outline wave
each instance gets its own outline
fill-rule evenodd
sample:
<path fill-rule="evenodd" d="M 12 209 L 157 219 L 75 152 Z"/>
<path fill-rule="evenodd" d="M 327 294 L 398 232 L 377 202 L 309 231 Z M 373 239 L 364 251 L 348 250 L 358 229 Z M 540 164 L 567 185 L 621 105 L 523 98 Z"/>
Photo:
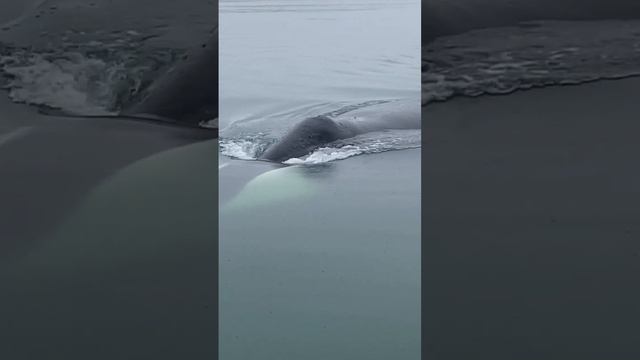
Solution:
<path fill-rule="evenodd" d="M 11 101 L 90 115 L 105 115 L 117 113 L 124 107 L 144 96 L 144 91 L 156 77 L 183 56 L 186 51 L 166 48 L 151 49 L 142 45 L 150 37 L 133 30 L 88 33 L 69 30 L 59 36 L 62 41 L 39 48 L 18 46 L 0 43 L 0 86 L 7 91 Z"/>
<path fill-rule="evenodd" d="M 388 102 L 390 100 L 375 100 L 366 102 L 346 104 L 348 103 L 333 104 L 325 103 L 301 107 L 293 111 L 289 111 L 268 117 L 262 117 L 259 125 L 255 120 L 238 121 L 222 131 L 219 141 L 221 154 L 228 157 L 244 160 L 253 160 L 257 159 L 286 132 L 287 128 L 291 126 L 301 119 L 321 115 L 332 117 L 340 116 L 354 110 Z M 286 159 L 283 163 L 288 164 L 305 164 L 309 165 L 325 163 L 358 155 L 414 148 L 419 148 L 421 144 L 421 132 L 418 128 L 409 130 L 391 130 L 372 132 L 329 143 L 306 156 L 299 158 Z M 269 128 L 266 124 L 278 124 L 277 127 Z M 269 121 L 275 119 L 279 121 Z"/>
<path fill-rule="evenodd" d="M 320 164 L 340 160 L 359 155 L 378 153 L 382 152 L 417 148 L 421 147 L 421 133 L 419 129 L 412 130 L 393 130 L 374 132 L 330 143 L 303 157 L 287 159 L 282 163 L 290 165 L 296 165 L 300 164 L 311 165 Z M 274 141 L 269 139 L 255 138 L 229 139 L 220 138 L 220 144 L 221 154 L 233 158 L 243 160 L 256 160 Z"/>
<path fill-rule="evenodd" d="M 440 37 L 423 46 L 422 77 L 423 104 L 446 100 L 456 96 L 472 96 L 504 94 L 524 89 L 547 86 L 579 84 L 599 80 L 621 78 L 640 75 L 640 20 L 603 20 L 599 21 L 533 21 L 521 23 L 515 26 L 478 29 L 455 35 Z"/>
<path fill-rule="evenodd" d="M 318 149 L 305 157 L 288 159 L 283 163 L 292 165 L 299 164 L 311 165 L 320 164 L 337 160 L 340 160 L 359 155 L 379 153 L 381 152 L 420 148 L 421 144 L 421 131 L 418 129 L 410 130 L 392 130 L 370 133 L 331 143 L 324 147 Z"/>

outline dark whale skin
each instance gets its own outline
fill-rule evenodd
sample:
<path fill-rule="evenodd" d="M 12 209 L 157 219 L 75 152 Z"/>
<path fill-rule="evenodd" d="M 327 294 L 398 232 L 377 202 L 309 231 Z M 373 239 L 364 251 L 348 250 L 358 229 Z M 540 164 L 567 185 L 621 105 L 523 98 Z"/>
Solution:
<path fill-rule="evenodd" d="M 148 90 L 148 95 L 139 103 L 123 111 L 122 115 L 144 117 L 154 116 L 159 118 L 170 119 L 176 122 L 192 125 L 196 125 L 201 122 L 210 120 L 218 117 L 218 31 L 217 26 L 213 31 L 209 41 L 191 52 L 188 57 L 178 64 L 152 85 Z"/>
<path fill-rule="evenodd" d="M 353 128 L 345 124 L 339 123 L 326 116 L 322 115 L 306 119 L 294 126 L 292 130 L 283 138 L 265 151 L 259 159 L 280 162 L 293 158 L 303 156 L 309 153 L 314 149 L 322 145 L 330 142 L 355 136 L 356 132 Z"/>
<path fill-rule="evenodd" d="M 288 131 L 285 136 L 268 148 L 258 159 L 279 162 L 307 155 L 317 148 L 337 140 L 351 138 L 358 135 L 378 131 L 397 129 L 417 129 L 421 128 L 420 107 L 420 100 L 411 98 L 386 101 L 377 104 L 369 105 L 332 116 L 322 115 L 305 119 Z"/>

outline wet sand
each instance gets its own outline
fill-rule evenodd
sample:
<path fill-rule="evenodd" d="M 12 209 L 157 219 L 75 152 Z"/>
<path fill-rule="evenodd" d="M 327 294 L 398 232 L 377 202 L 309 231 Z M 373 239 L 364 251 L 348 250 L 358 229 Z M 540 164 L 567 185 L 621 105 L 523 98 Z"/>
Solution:
<path fill-rule="evenodd" d="M 569 87 L 538 89 L 504 96 L 460 99 L 423 108 L 423 333 L 425 356 L 436 359 L 490 358 L 495 359 L 635 359 L 640 353 L 640 332 L 637 326 L 640 316 L 640 289 L 636 284 L 640 271 L 640 220 L 640 173 L 636 159 L 640 152 L 637 91 L 640 86 L 639 78 Z"/>

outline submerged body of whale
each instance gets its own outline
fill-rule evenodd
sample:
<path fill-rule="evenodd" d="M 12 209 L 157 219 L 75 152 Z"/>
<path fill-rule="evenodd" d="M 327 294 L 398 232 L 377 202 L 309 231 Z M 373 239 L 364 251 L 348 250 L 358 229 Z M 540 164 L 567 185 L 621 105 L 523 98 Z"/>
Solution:
<path fill-rule="evenodd" d="M 184 59 L 176 64 L 147 88 L 142 99 L 128 106 L 117 115 L 91 115 L 72 113 L 61 110 L 41 107 L 40 112 L 48 115 L 84 118 L 114 118 L 154 122 L 187 127 L 199 127 L 203 123 L 218 119 L 218 30 L 216 26 L 211 32 L 211 36 L 207 42 L 189 52 Z M 204 128 L 217 135 L 217 125 Z"/>
<path fill-rule="evenodd" d="M 422 43 L 427 43 L 438 37 L 458 34 L 474 29 L 515 25 L 521 22 L 540 20 L 593 20 L 616 19 L 633 19 L 640 18 L 640 1 L 634 0 L 453 0 L 422 0 Z"/>
<path fill-rule="evenodd" d="M 8 237 L 0 247 L 0 258 L 30 250 L 29 245 L 56 225 L 62 216 L 73 209 L 74 203 L 96 184 L 128 165 L 162 151 L 211 139 L 217 137 L 218 128 L 201 128 L 198 123 L 217 117 L 218 108 L 217 95 L 217 29 L 208 43 L 197 49 L 149 88 L 148 95 L 143 101 L 116 115 L 94 115 L 70 114 L 55 109 L 40 108 L 41 113 L 60 117 L 53 122 L 14 103 L 0 104 L 0 146 L 0 163 L 7 172 L 17 174 L 6 178 L 0 189 L 0 195 L 6 204 L 5 209 L 0 209 L 0 236 Z M 46 178 L 20 175 L 45 171 L 54 166 Z M 28 201 L 20 194 L 32 194 Z M 45 153 L 32 149 L 51 149 Z M 57 160 L 52 164 L 50 156 Z"/>
<path fill-rule="evenodd" d="M 147 96 L 140 102 L 124 110 L 121 114 L 127 116 L 146 117 L 151 119 L 168 120 L 183 124 L 196 125 L 202 122 L 218 118 L 218 27 L 212 31 L 209 41 L 198 49 L 194 49 L 184 60 L 171 69 L 162 77 L 147 89 Z"/>
<path fill-rule="evenodd" d="M 371 105 L 345 112 L 336 116 L 322 115 L 306 119 L 296 125 L 280 140 L 271 146 L 261 155 L 260 159 L 279 162 L 306 155 L 321 146 L 337 140 L 350 138 L 362 134 L 370 132 L 395 129 L 420 129 L 420 102 L 411 100 L 395 100 Z"/>

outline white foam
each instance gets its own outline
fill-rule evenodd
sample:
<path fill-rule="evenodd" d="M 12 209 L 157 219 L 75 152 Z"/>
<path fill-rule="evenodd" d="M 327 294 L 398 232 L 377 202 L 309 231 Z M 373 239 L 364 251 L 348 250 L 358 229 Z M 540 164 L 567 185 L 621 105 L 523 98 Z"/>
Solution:
<path fill-rule="evenodd" d="M 221 154 L 230 157 L 243 160 L 252 160 L 256 158 L 267 145 L 267 143 L 254 137 L 246 137 L 248 138 L 232 139 L 220 139 L 220 150 Z"/>
<path fill-rule="evenodd" d="M 146 49 L 142 47 L 144 36 L 132 31 L 84 34 L 70 30 L 55 37 L 55 41 L 42 48 L 19 47 L 0 44 L 0 80 L 4 89 L 8 90 L 10 99 L 15 102 L 61 109 L 69 112 L 90 115 L 105 115 L 117 113 L 122 107 L 141 96 L 141 92 L 167 67 L 175 61 L 181 52 L 173 49 Z"/>
<path fill-rule="evenodd" d="M 344 159 L 365 153 L 365 149 L 359 148 L 356 146 L 345 146 L 341 148 L 320 148 L 304 158 L 293 158 L 285 161 L 282 163 L 291 165 L 304 164 L 319 164 Z"/>
<path fill-rule="evenodd" d="M 587 21 L 583 22 L 555 21 L 532 22 L 530 26 L 522 26 L 474 30 L 463 34 L 440 38 L 423 48 L 423 72 L 422 76 L 423 104 L 438 101 L 443 101 L 457 95 L 476 96 L 487 94 L 504 94 L 519 90 L 553 85 L 578 84 L 600 79 L 609 79 L 640 75 L 640 21 Z"/>
<path fill-rule="evenodd" d="M 110 79 L 115 69 L 109 69 L 106 63 L 97 59 L 87 59 L 81 55 L 68 59 L 61 59 L 50 61 L 43 56 L 34 54 L 29 59 L 27 63 L 19 65 L 6 65 L 2 67 L 4 73 L 12 76 L 12 80 L 8 84 L 9 96 L 12 101 L 37 105 L 45 105 L 64 109 L 73 112 L 88 114 L 109 114 L 108 108 L 113 96 Z"/>
<path fill-rule="evenodd" d="M 284 161 L 285 164 L 294 165 L 315 165 L 349 158 L 357 155 L 378 153 L 382 152 L 408 149 L 415 148 L 419 148 L 421 144 L 421 137 L 420 130 L 394 130 L 390 131 L 375 132 L 361 135 L 353 138 L 342 140 L 316 150 L 307 156 L 299 158 L 294 158 Z"/>
<path fill-rule="evenodd" d="M 219 127 L 219 122 L 218 118 L 214 118 L 216 119 L 212 119 L 200 122 L 199 126 L 207 128 L 218 129 Z"/>

